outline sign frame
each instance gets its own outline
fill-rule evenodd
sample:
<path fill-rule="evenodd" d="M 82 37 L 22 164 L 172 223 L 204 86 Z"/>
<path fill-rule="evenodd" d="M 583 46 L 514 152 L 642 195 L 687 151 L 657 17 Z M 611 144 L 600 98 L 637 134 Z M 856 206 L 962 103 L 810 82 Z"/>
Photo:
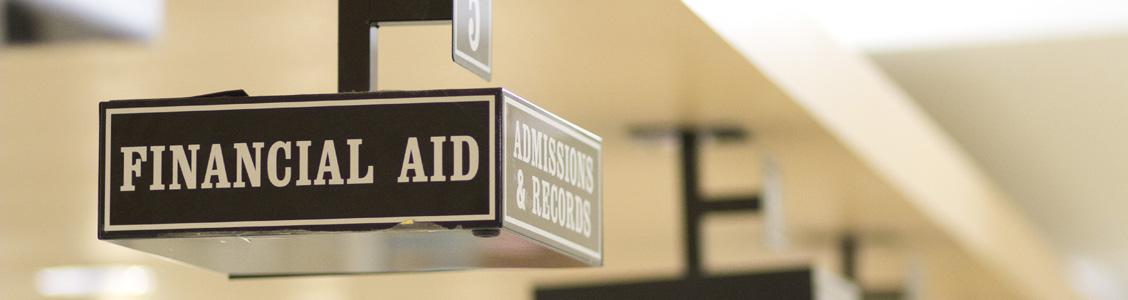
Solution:
<path fill-rule="evenodd" d="M 363 93 L 323 94 L 279 96 L 234 97 L 122 100 L 101 102 L 99 106 L 99 169 L 98 214 L 98 238 L 103 239 L 172 237 L 183 235 L 208 235 L 241 232 L 256 234 L 292 234 L 296 232 L 335 232 L 380 230 L 392 228 L 406 221 L 431 223 L 447 228 L 501 228 L 503 215 L 502 182 L 496 178 L 502 171 L 503 163 L 495 160 L 501 153 L 496 141 L 500 138 L 500 115 L 502 89 L 498 88 L 476 89 L 405 91 Z M 464 96 L 489 96 L 492 115 L 489 149 L 489 155 L 493 165 L 488 167 L 493 196 L 489 198 L 492 217 L 486 218 L 470 218 L 427 222 L 429 216 L 401 216 L 393 220 L 369 222 L 345 222 L 313 224 L 299 220 L 281 220 L 270 225 L 239 225 L 211 227 L 196 227 L 161 229 L 118 230 L 107 228 L 109 215 L 107 199 L 110 187 L 109 178 L 110 168 L 108 159 L 112 152 L 108 152 L 108 127 L 113 124 L 107 121 L 108 112 L 117 109 L 214 106 L 232 105 L 237 106 L 267 103 L 328 103 L 339 100 L 357 100 L 368 99 L 377 100 L 458 97 Z M 286 221 L 299 221 L 296 223 L 286 223 Z"/>

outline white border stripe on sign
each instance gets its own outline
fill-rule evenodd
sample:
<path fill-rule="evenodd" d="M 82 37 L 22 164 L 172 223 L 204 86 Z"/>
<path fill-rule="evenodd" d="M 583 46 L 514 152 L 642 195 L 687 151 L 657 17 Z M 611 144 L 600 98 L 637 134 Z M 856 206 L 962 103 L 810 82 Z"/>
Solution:
<path fill-rule="evenodd" d="M 496 128 L 496 95 L 473 95 L 467 96 L 400 98 L 283 102 L 197 105 L 123 108 L 106 109 L 104 148 L 105 174 L 103 223 L 105 231 L 188 229 L 255 227 L 317 225 L 337 225 L 383 223 L 397 223 L 410 220 L 418 222 L 462 221 L 473 221 L 494 220 L 496 216 Z M 111 127 L 112 117 L 116 114 L 160 113 L 175 112 L 248 110 L 263 109 L 318 107 L 366 106 L 394 104 L 443 103 L 456 103 L 459 102 L 488 102 L 489 108 L 489 202 L 489 214 L 428 216 L 408 216 L 369 218 L 348 218 L 328 219 L 212 222 L 156 224 L 110 225 L 111 189 Z"/>
<path fill-rule="evenodd" d="M 599 259 L 600 255 L 595 251 L 571 241 L 563 238 L 530 224 L 526 223 L 515 218 L 510 217 L 505 220 L 514 225 L 551 239 L 556 242 L 580 252 L 593 258 Z"/>
<path fill-rule="evenodd" d="M 463 52 L 455 50 L 455 54 L 457 55 L 461 58 L 475 66 L 480 68 L 486 72 L 491 72 L 491 68 L 488 66 L 468 55 Z"/>

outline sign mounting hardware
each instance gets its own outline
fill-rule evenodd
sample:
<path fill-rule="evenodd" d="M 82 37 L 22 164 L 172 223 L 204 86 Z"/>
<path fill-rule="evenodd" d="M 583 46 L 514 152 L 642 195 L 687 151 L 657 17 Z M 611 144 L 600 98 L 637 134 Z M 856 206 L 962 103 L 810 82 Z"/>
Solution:
<path fill-rule="evenodd" d="M 380 25 L 452 21 L 452 58 L 489 81 L 491 72 L 491 0 L 338 0 L 338 93 L 248 97 L 244 91 L 229 91 L 188 98 L 116 100 L 99 103 L 99 146 L 98 239 L 228 274 L 232 278 L 453 270 L 473 268 L 556 267 L 591 267 L 603 265 L 602 142 L 598 136 L 502 88 L 364 92 L 376 89 L 376 40 Z M 318 257 L 310 261 L 293 257 Z"/>
<path fill-rule="evenodd" d="M 226 92 L 199 97 L 168 99 L 115 100 L 100 103 L 98 238 L 242 278 L 299 275 L 426 271 L 500 267 L 574 267 L 603 265 L 603 218 L 602 141 L 598 136 L 502 88 L 483 88 L 248 97 L 243 93 Z M 320 257 L 316 262 L 291 259 L 295 257 Z"/>
<path fill-rule="evenodd" d="M 492 67 L 492 0 L 338 0 L 338 92 L 360 92 L 376 90 L 377 58 L 376 52 L 379 28 L 384 25 L 432 24 L 436 22 L 452 21 L 451 49 L 453 61 L 487 81 L 491 81 Z"/>

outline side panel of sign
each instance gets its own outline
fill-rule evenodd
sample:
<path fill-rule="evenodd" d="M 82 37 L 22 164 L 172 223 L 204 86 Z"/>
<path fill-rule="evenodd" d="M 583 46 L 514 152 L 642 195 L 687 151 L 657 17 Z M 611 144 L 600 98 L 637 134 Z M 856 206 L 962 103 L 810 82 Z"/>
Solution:
<path fill-rule="evenodd" d="M 145 237 L 157 232 L 184 231 L 305 230 L 360 230 L 385 227 L 402 222 L 454 222 L 468 227 L 473 222 L 497 223 L 496 186 L 496 90 L 482 90 L 480 95 L 449 96 L 445 95 L 387 98 L 373 92 L 368 99 L 323 99 L 332 95 L 291 96 L 208 102 L 194 100 L 120 101 L 104 103 L 102 112 L 100 237 Z"/>
<path fill-rule="evenodd" d="M 490 80 L 492 71 L 492 0 L 454 0 L 452 16 L 452 57 L 455 62 L 486 80 Z"/>
<path fill-rule="evenodd" d="M 503 97 L 504 139 L 502 150 L 504 161 L 505 192 L 504 196 L 505 226 L 595 265 L 602 264 L 602 163 L 600 138 L 512 94 L 505 93 Z"/>

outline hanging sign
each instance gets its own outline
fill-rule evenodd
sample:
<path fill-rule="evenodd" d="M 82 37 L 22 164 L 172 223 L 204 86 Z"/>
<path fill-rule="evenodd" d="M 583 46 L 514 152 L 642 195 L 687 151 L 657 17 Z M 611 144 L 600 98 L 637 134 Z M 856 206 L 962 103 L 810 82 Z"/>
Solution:
<path fill-rule="evenodd" d="M 602 262 L 602 210 L 601 145 L 600 138 L 502 89 L 484 89 L 251 97 L 230 97 L 108 101 L 100 105 L 99 237 L 103 239 L 163 238 L 190 235 L 199 236 L 296 234 L 322 232 L 366 232 L 394 229 L 398 226 L 430 224 L 429 230 L 499 230 L 537 241 L 588 265 Z"/>

